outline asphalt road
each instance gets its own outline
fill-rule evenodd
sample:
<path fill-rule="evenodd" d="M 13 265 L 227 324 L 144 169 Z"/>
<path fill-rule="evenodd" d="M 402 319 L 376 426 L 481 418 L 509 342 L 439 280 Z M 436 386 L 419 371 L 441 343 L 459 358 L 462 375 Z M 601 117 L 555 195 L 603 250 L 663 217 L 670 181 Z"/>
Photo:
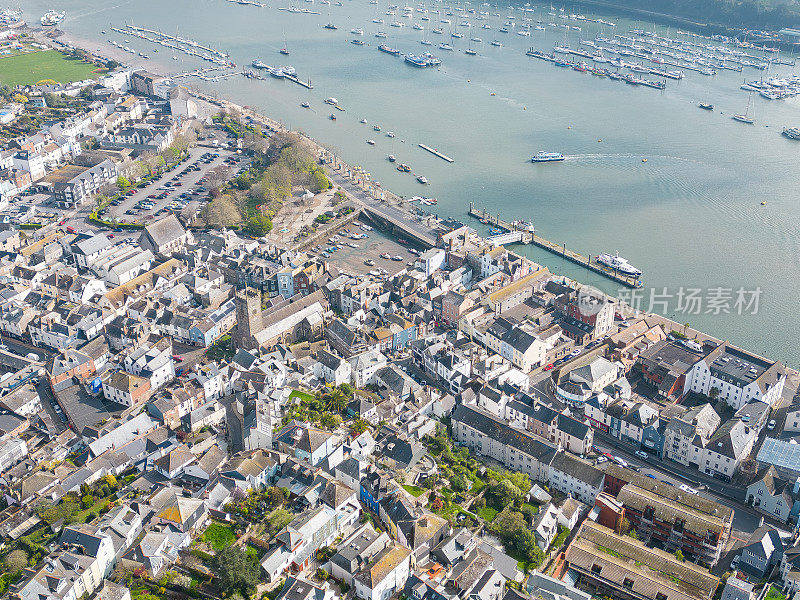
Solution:
<path fill-rule="evenodd" d="M 696 469 L 688 469 L 677 463 L 652 456 L 646 460 L 637 456 L 630 450 L 610 444 L 595 432 L 595 438 L 594 445 L 603 452 L 607 452 L 622 458 L 631 465 L 640 469 L 640 475 L 651 475 L 661 481 L 665 481 L 677 487 L 685 483 L 693 488 L 698 489 L 698 480 L 708 488 L 699 491 L 701 496 L 734 509 L 734 519 L 733 523 L 734 537 L 747 536 L 755 530 L 760 524 L 762 515 L 745 506 L 738 501 L 743 495 L 743 489 L 726 485 L 722 482 L 707 483 L 701 479 L 700 474 Z M 677 474 L 685 471 L 685 477 Z"/>
<path fill-rule="evenodd" d="M 30 353 L 35 353 L 41 361 L 45 362 L 53 353 L 44 349 L 22 341 L 6 336 L 0 335 L 0 344 L 7 346 L 10 352 L 23 357 Z"/>
<path fill-rule="evenodd" d="M 330 179 L 349 194 L 363 204 L 375 209 L 388 217 L 404 224 L 405 227 L 421 236 L 435 239 L 435 234 L 428 228 L 421 224 L 414 221 L 409 218 L 408 212 L 396 208 L 373 198 L 338 172 L 332 171 L 330 174 Z"/>

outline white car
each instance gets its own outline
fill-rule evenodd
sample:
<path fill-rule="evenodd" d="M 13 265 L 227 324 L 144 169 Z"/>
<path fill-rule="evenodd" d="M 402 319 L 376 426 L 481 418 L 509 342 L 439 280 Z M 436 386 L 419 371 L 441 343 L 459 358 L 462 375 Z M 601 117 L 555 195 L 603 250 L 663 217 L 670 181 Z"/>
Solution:
<path fill-rule="evenodd" d="M 692 488 L 685 484 L 679 485 L 681 490 L 687 493 L 696 495 L 700 494 L 698 490 Z"/>
<path fill-rule="evenodd" d="M 600 464 L 604 463 L 608 461 L 608 458 L 602 455 L 598 457 L 596 461 L 596 464 Z"/>
<path fill-rule="evenodd" d="M 776 426 L 776 420 L 773 419 L 768 422 L 767 429 L 770 431 L 774 430 Z"/>
<path fill-rule="evenodd" d="M 637 450 L 634 454 L 639 457 L 645 459 L 649 458 L 649 455 L 645 452 L 641 450 Z"/>
<path fill-rule="evenodd" d="M 581 354 L 582 350 L 580 349 L 574 349 L 570 354 L 570 356 L 577 356 Z"/>

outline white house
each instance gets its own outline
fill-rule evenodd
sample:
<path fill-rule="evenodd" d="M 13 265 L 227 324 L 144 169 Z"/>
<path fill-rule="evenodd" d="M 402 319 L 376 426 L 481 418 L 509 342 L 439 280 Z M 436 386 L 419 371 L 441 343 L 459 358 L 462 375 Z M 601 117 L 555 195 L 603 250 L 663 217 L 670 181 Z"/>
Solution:
<path fill-rule="evenodd" d="M 362 388 L 368 385 L 375 383 L 375 374 L 379 370 L 387 365 L 387 358 L 376 347 L 371 349 L 358 355 L 351 357 L 349 360 L 351 371 L 352 382 L 355 387 Z"/>
<path fill-rule="evenodd" d="M 175 368 L 172 356 L 172 341 L 166 337 L 156 341 L 148 340 L 130 352 L 124 359 L 124 366 L 126 371 L 135 375 L 148 378 L 151 385 L 151 389 L 155 390 L 175 378 Z"/>
<path fill-rule="evenodd" d="M 551 487 L 586 504 L 593 505 L 598 494 L 602 491 L 605 475 L 603 471 L 586 462 L 579 459 L 565 452 L 559 451 L 550 463 L 549 476 L 549 483 Z"/>
<path fill-rule="evenodd" d="M 415 262 L 415 267 L 424 273 L 426 277 L 430 277 L 434 272 L 442 268 L 445 262 L 446 256 L 445 250 L 441 248 L 431 248 L 421 254 Z"/>
<path fill-rule="evenodd" d="M 194 380 L 203 387 L 205 400 L 217 400 L 224 395 L 224 380 L 222 373 L 215 363 L 210 363 L 196 368 L 191 374 L 189 378 Z"/>
<path fill-rule="evenodd" d="M 399 544 L 394 542 L 376 555 L 353 579 L 356 596 L 364 600 L 387 600 L 402 589 L 409 575 L 411 550 Z"/>
<path fill-rule="evenodd" d="M 691 391 L 699 394 L 714 395 L 737 410 L 753 400 L 762 401 L 772 406 L 780 399 L 786 379 L 786 374 L 781 362 L 773 362 L 730 345 L 722 344 L 692 366 L 687 373 L 684 386 L 684 393 Z"/>
<path fill-rule="evenodd" d="M 349 362 L 343 358 L 325 350 L 320 350 L 317 355 L 317 362 L 314 366 L 315 375 L 320 379 L 324 379 L 328 383 L 338 386 L 344 383 L 349 383 L 351 379 L 351 366 Z"/>

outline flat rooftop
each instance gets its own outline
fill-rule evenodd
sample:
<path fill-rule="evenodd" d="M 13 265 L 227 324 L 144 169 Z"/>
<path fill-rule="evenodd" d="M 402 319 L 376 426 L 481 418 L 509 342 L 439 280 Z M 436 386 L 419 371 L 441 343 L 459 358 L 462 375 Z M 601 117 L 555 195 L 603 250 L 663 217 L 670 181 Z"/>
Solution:
<path fill-rule="evenodd" d="M 713 375 L 718 377 L 721 375 L 738 380 L 746 382 L 751 382 L 758 378 L 774 364 L 767 360 L 739 349 L 727 345 L 724 350 L 712 361 L 709 367 Z"/>
<path fill-rule="evenodd" d="M 702 355 L 691 351 L 683 346 L 671 341 L 663 340 L 651 346 L 640 354 L 640 358 L 652 361 L 661 367 L 671 371 L 674 370 L 681 372 L 685 372 L 702 358 Z"/>
<path fill-rule="evenodd" d="M 74 165 L 67 165 L 47 175 L 43 180 L 50 183 L 67 183 L 90 168 L 89 167 Z"/>

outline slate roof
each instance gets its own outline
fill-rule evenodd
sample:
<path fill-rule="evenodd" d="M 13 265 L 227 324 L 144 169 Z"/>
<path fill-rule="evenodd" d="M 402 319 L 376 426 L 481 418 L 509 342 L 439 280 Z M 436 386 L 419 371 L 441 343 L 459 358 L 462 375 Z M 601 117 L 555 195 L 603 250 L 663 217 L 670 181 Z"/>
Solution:
<path fill-rule="evenodd" d="M 550 467 L 586 483 L 596 489 L 602 489 L 605 473 L 588 462 L 562 451 L 557 453 L 550 463 Z"/>
<path fill-rule="evenodd" d="M 537 458 L 542 462 L 549 463 L 556 454 L 555 446 L 525 431 L 511 428 L 503 421 L 495 417 L 491 414 L 476 407 L 459 404 L 452 414 L 451 419 L 462 423 L 488 436 L 497 442 L 508 445 L 524 453 Z"/>
<path fill-rule="evenodd" d="M 113 245 L 112 243 L 105 234 L 98 234 L 82 240 L 74 244 L 73 253 L 86 255 L 87 256 L 101 251 Z"/>
<path fill-rule="evenodd" d="M 755 433 L 748 425 L 737 419 L 730 419 L 723 424 L 714 434 L 709 440 L 707 444 L 706 448 L 723 456 L 738 460 L 741 456 L 750 438 Z"/>
<path fill-rule="evenodd" d="M 365 464 L 353 457 L 349 457 L 336 466 L 336 470 L 341 472 L 357 481 L 360 481 L 361 475 L 361 465 Z"/>
<path fill-rule="evenodd" d="M 310 453 L 314 452 L 327 442 L 331 435 L 331 434 L 315 427 L 308 427 L 305 428 L 296 445 L 296 448 Z"/>
<path fill-rule="evenodd" d="M 562 414 L 558 414 L 557 421 L 557 429 L 571 436 L 582 440 L 585 439 L 591 429 L 589 425 L 569 416 Z"/>
<path fill-rule="evenodd" d="M 349 499 L 354 497 L 356 491 L 341 482 L 333 480 L 328 482 L 320 496 L 320 500 L 333 508 L 337 508 Z"/>
<path fill-rule="evenodd" d="M 749 538 L 747 544 L 742 550 L 751 552 L 763 559 L 770 560 L 773 556 L 775 552 L 779 552 L 783 550 L 783 543 L 777 530 L 773 527 L 769 525 L 763 525 L 754 531 Z"/>
<path fill-rule="evenodd" d="M 305 580 L 301 580 L 293 577 L 288 577 L 281 591 L 275 600 L 323 600 L 325 596 L 325 590 L 316 586 Z"/>
<path fill-rule="evenodd" d="M 344 360 L 344 359 L 332 353 L 325 350 L 320 350 L 317 355 L 317 360 L 321 363 L 327 368 L 334 371 L 337 370 Z"/>
<path fill-rule="evenodd" d="M 180 222 L 174 214 L 170 214 L 169 216 L 145 227 L 143 235 L 147 235 L 156 247 L 160 247 L 179 238 L 186 233 Z"/>

